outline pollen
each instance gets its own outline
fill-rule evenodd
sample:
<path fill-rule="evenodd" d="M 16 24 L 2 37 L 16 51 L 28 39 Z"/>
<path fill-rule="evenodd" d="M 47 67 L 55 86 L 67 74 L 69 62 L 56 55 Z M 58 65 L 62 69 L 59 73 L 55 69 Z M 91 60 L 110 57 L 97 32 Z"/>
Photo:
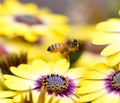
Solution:
<path fill-rule="evenodd" d="M 120 71 L 118 72 L 117 72 L 110 76 L 111 84 L 112 88 L 119 90 L 120 90 Z"/>
<path fill-rule="evenodd" d="M 42 81 L 42 85 L 46 87 L 47 89 L 47 91 L 52 92 L 53 94 L 53 92 L 57 94 L 62 93 L 66 91 L 68 87 L 68 81 L 65 77 L 53 74 L 49 75 L 47 75 Z"/>

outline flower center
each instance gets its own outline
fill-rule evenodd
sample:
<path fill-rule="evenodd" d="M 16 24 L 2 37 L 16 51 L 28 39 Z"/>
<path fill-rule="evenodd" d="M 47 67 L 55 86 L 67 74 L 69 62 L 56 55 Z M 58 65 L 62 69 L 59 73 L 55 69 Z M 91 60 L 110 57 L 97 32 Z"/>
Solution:
<path fill-rule="evenodd" d="M 20 15 L 15 17 L 15 21 L 27 24 L 28 25 L 42 24 L 44 23 L 38 18 L 34 16 L 30 15 Z"/>
<path fill-rule="evenodd" d="M 119 90 L 120 90 L 120 71 L 118 72 L 117 72 L 110 76 L 111 84 L 112 88 Z"/>
<path fill-rule="evenodd" d="M 0 58 L 0 68 L 2 72 L 2 73 L 7 74 L 14 74 L 12 73 L 11 73 L 10 68 L 11 66 L 15 66 L 16 67 L 20 64 L 27 64 L 27 53 L 22 52 L 22 53 L 19 54 L 19 55 L 15 53 L 13 53 L 7 54 Z"/>
<path fill-rule="evenodd" d="M 75 84 L 74 80 L 70 79 L 69 77 L 65 77 L 58 74 L 51 74 L 47 75 L 39 76 L 41 77 L 37 79 L 35 83 L 35 85 L 36 85 L 34 89 L 39 92 L 42 86 L 43 86 L 47 89 L 47 93 L 51 95 L 51 94 L 55 93 L 56 95 L 57 96 L 65 97 L 64 96 L 70 97 L 68 96 L 73 95 L 75 94 L 75 90 L 78 88 L 76 82 Z"/>
<path fill-rule="evenodd" d="M 42 85 L 46 87 L 47 87 L 47 91 L 51 92 L 54 93 L 52 92 L 57 93 L 62 93 L 66 91 L 68 87 L 68 81 L 65 77 L 53 74 L 49 75 L 47 75 L 42 81 Z"/>

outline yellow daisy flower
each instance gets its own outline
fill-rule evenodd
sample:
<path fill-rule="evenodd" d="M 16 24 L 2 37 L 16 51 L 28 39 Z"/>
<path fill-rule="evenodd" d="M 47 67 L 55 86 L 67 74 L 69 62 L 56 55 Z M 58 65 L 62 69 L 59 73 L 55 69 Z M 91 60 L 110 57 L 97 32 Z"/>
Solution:
<path fill-rule="evenodd" d="M 59 36 L 61 39 L 61 36 L 65 36 L 69 33 L 70 29 L 71 28 L 67 25 L 68 19 L 67 17 L 59 14 L 54 14 L 49 11 L 50 10 L 44 9 L 40 9 L 34 4 L 23 4 L 18 1 L 14 0 L 13 1 L 9 0 L 5 0 L 5 3 L 4 3 L 1 11 L 3 10 L 3 11 L 7 13 L 8 14 L 1 15 L 0 18 L 0 34 L 12 38 L 17 36 L 21 36 L 22 37 L 26 40 L 32 42 L 39 41 L 39 37 L 42 36 L 47 36 L 45 35 L 52 36 Z"/>
<path fill-rule="evenodd" d="M 34 98 L 37 98 L 42 86 L 46 88 L 47 88 L 47 94 L 46 94 L 48 98 L 52 95 L 51 94 L 55 93 L 55 98 L 59 98 L 60 99 L 60 103 L 73 103 L 76 101 L 77 103 L 78 97 L 76 93 L 76 90 L 80 88 L 78 86 L 77 84 L 80 80 L 85 71 L 84 67 L 78 67 L 69 69 L 69 62 L 65 62 L 67 61 L 64 59 L 58 60 L 57 62 L 51 63 L 46 62 L 40 59 L 36 59 L 38 60 L 34 60 L 31 64 L 27 65 L 28 64 L 22 64 L 17 67 L 11 67 L 10 69 L 13 74 L 15 74 L 15 76 L 11 75 L 4 75 L 5 81 L 6 86 L 11 89 L 19 91 L 27 91 L 30 87 L 33 91 L 35 95 L 36 94 Z M 14 86 L 13 84 L 14 82 Z"/>
<path fill-rule="evenodd" d="M 91 101 L 93 103 L 119 103 L 120 101 L 120 79 L 119 81 L 120 75 L 120 65 L 117 65 L 113 67 L 110 67 L 103 63 L 98 63 L 93 69 L 92 71 L 88 71 L 84 76 L 84 80 L 80 82 L 79 86 L 81 86 L 81 88 L 76 92 L 81 95 L 82 95 L 79 100 L 79 102 L 87 102 Z"/>
<path fill-rule="evenodd" d="M 93 44 L 102 45 L 107 45 L 109 46 L 105 47 L 101 53 L 102 56 L 106 56 L 108 57 L 107 60 L 108 64 L 111 66 L 115 65 L 120 62 L 120 32 L 119 28 L 120 24 L 120 19 L 118 18 L 113 18 L 108 20 L 97 24 L 96 29 L 97 27 L 97 32 L 95 32 L 95 34 L 93 36 L 92 40 Z"/>

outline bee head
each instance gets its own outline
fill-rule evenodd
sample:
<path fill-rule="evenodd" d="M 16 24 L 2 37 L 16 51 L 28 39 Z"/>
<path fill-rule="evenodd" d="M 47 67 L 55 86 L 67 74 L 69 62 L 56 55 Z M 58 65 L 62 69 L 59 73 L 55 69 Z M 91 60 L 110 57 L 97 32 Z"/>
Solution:
<path fill-rule="evenodd" d="M 79 49 L 79 45 L 80 45 L 78 41 L 75 39 L 73 41 L 73 45 L 74 47 L 78 47 Z"/>

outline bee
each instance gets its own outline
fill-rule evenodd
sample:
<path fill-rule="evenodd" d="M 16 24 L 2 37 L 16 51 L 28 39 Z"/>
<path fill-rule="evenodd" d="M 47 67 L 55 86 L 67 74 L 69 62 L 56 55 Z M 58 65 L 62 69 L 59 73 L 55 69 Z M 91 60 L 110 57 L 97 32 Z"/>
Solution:
<path fill-rule="evenodd" d="M 80 43 L 75 39 L 71 40 L 68 40 L 64 42 L 53 44 L 48 47 L 47 51 L 52 52 L 59 52 L 68 60 L 66 61 L 70 61 L 69 54 L 70 52 L 74 52 L 79 51 L 80 45 Z"/>

